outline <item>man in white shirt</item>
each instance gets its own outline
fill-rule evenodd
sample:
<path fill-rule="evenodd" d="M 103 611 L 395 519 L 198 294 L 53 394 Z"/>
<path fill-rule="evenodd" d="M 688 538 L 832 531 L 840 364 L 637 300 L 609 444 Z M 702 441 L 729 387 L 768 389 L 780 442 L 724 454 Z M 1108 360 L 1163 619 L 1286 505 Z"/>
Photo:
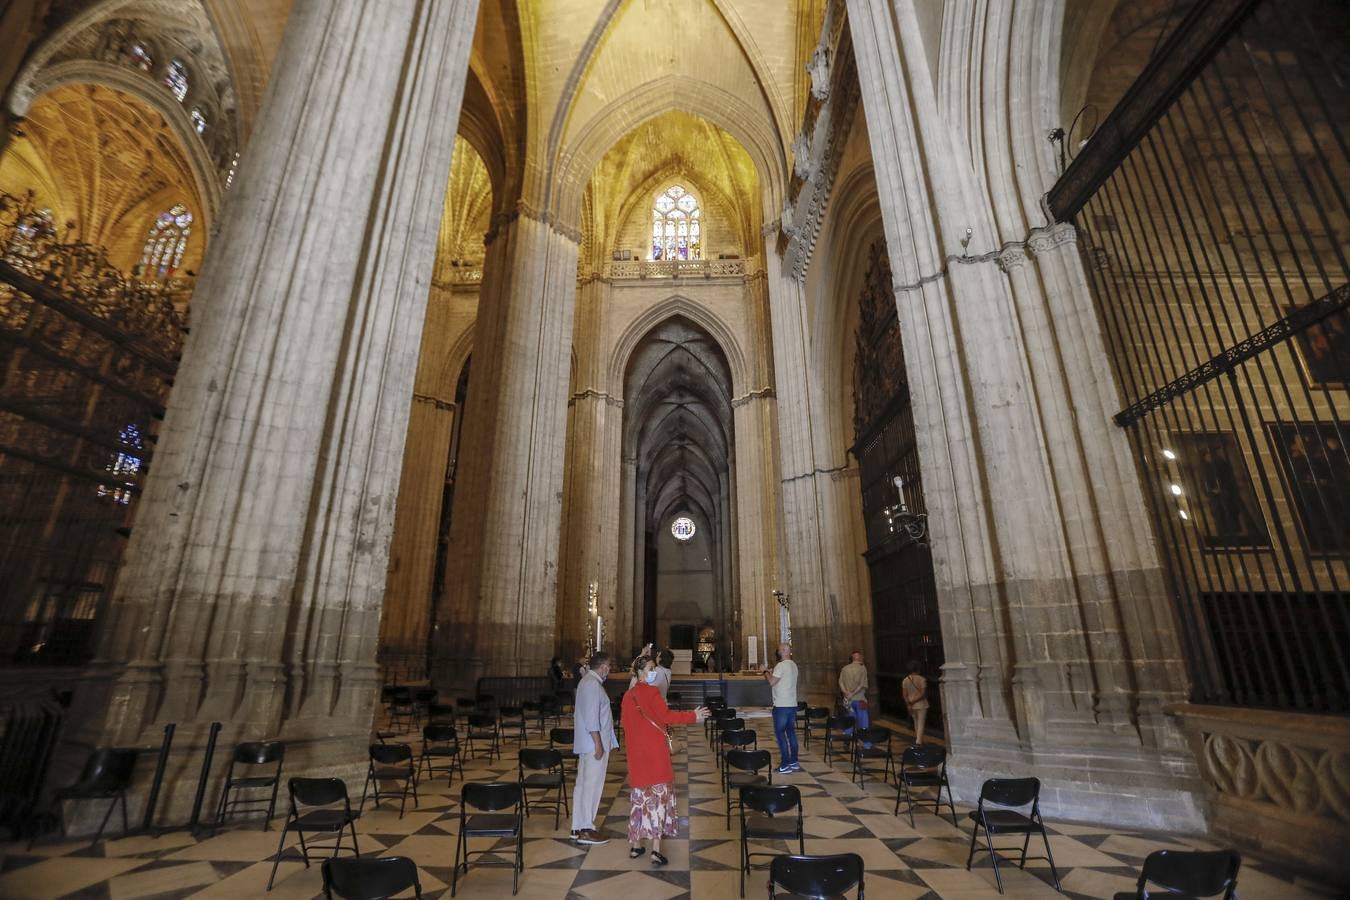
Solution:
<path fill-rule="evenodd" d="M 576 778 L 572 801 L 572 836 L 578 843 L 589 845 L 605 844 L 609 840 L 596 830 L 594 824 L 605 785 L 609 752 L 618 747 L 610 701 L 603 684 L 610 671 L 610 660 L 605 653 L 597 653 L 589 660 L 589 669 L 581 678 L 576 690 L 574 705 L 574 753 L 577 757 Z"/>
<path fill-rule="evenodd" d="M 778 647 L 779 661 L 772 671 L 765 673 L 765 678 L 771 687 L 774 731 L 780 751 L 781 765 L 776 771 L 783 774 L 799 771 L 796 729 L 798 666 L 791 658 L 792 652 L 790 644 L 782 643 Z"/>
<path fill-rule="evenodd" d="M 658 657 L 657 676 L 656 685 L 663 700 L 667 698 L 673 675 L 672 667 L 674 658 L 672 651 L 668 649 L 663 649 Z"/>

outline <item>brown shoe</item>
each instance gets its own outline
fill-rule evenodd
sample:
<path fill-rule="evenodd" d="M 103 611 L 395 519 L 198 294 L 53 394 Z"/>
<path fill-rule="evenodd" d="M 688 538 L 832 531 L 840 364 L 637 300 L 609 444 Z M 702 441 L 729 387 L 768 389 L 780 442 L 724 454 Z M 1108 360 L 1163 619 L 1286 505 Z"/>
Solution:
<path fill-rule="evenodd" d="M 593 829 L 587 829 L 578 834 L 576 839 L 579 844 L 591 846 L 607 844 L 610 839 Z"/>

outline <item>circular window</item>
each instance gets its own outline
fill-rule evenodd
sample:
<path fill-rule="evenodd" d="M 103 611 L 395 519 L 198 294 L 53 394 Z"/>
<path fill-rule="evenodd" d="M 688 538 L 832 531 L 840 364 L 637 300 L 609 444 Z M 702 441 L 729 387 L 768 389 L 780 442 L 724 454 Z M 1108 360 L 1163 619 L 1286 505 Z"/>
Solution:
<path fill-rule="evenodd" d="M 674 519 L 671 525 L 671 532 L 673 537 L 678 541 L 685 542 L 691 541 L 696 532 L 695 522 L 687 516 L 681 516 Z"/>

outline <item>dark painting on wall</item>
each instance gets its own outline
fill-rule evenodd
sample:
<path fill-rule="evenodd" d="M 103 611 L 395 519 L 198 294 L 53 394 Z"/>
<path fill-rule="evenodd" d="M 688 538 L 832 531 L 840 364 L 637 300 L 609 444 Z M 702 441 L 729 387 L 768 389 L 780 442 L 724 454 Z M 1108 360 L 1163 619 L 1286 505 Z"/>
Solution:
<path fill-rule="evenodd" d="M 1336 423 L 1271 423 L 1266 426 L 1280 467 L 1290 507 L 1296 512 L 1301 530 L 1311 553 L 1318 555 L 1350 555 L 1350 461 L 1342 428 Z"/>
<path fill-rule="evenodd" d="M 1343 310 L 1298 333 L 1298 344 L 1310 382 L 1319 387 L 1350 387 L 1350 311 Z"/>
<path fill-rule="evenodd" d="M 1270 547 L 1270 537 L 1245 460 L 1234 434 L 1224 433 L 1185 433 L 1172 436 L 1186 494 L 1190 499 L 1190 513 L 1201 536 L 1201 546 L 1209 550 Z"/>

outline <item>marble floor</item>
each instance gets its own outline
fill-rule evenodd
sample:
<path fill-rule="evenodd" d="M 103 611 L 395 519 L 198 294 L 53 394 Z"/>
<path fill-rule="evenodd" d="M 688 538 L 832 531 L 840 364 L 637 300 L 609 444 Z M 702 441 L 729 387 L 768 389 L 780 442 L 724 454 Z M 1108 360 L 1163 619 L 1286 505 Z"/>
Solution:
<path fill-rule="evenodd" d="M 518 896 L 524 900 L 659 900 L 738 897 L 738 825 L 728 831 L 716 762 L 698 726 L 677 739 L 676 767 L 681 819 L 680 836 L 663 844 L 670 866 L 656 870 L 647 858 L 629 861 L 625 839 L 628 805 L 623 752 L 613 755 L 599 822 L 614 838 L 608 845 L 585 848 L 569 842 L 566 818 L 555 830 L 552 812 L 536 812 L 526 823 L 525 866 Z M 99 845 L 45 839 L 30 850 L 25 843 L 0 846 L 0 898 L 163 898 L 314 898 L 322 895 L 319 866 L 306 869 L 295 854 L 284 856 L 271 894 L 264 890 L 278 841 L 279 818 L 271 831 L 241 827 L 197 839 L 183 832 L 102 841 Z M 986 857 L 969 872 L 964 867 L 971 832 L 964 806 L 957 804 L 959 827 L 929 811 L 916 814 L 914 828 L 903 815 L 894 817 L 895 787 L 872 780 L 856 787 L 842 763 L 824 764 L 818 740 L 801 753 L 803 772 L 773 779 L 797 785 L 803 794 L 807 853 L 857 852 L 865 861 L 868 898 L 995 898 L 994 877 Z M 459 778 L 451 788 L 443 776 L 422 782 L 420 804 L 399 818 L 397 805 L 368 806 L 357 824 L 362 855 L 405 855 L 417 861 L 426 898 L 448 897 L 459 812 Z M 1153 848 L 1212 848 L 1202 839 L 1050 822 L 1051 844 L 1065 897 L 1103 898 L 1134 887 L 1139 865 Z M 1298 900 L 1327 894 L 1257 859 L 1245 858 L 1239 881 L 1242 900 Z M 1007 898 L 1056 897 L 1045 863 L 1029 863 L 1026 872 L 1006 864 L 1002 869 Z M 458 897 L 502 899 L 511 896 L 509 869 L 474 869 L 460 876 Z M 474 760 L 465 765 L 469 781 L 515 780 L 515 744 L 508 744 L 500 761 Z M 757 868 L 746 879 L 746 897 L 765 897 L 765 872 Z M 768 717 L 752 719 L 762 748 L 773 749 Z M 536 732 L 530 742 L 543 746 Z"/>

